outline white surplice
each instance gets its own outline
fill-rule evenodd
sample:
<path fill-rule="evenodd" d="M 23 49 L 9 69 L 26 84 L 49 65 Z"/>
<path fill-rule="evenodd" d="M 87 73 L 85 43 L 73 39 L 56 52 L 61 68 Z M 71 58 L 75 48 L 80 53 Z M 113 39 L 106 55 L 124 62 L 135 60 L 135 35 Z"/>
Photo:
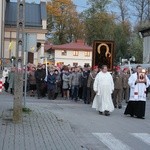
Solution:
<path fill-rule="evenodd" d="M 99 72 L 96 77 L 93 85 L 93 88 L 96 93 L 96 95 L 93 102 L 92 108 L 96 108 L 97 112 L 98 111 L 104 112 L 106 110 L 112 112 L 114 110 L 114 106 L 112 101 L 112 97 L 111 95 L 114 89 L 114 84 L 113 79 L 110 73 L 108 71 L 107 73 Z"/>
<path fill-rule="evenodd" d="M 150 81 L 146 75 L 146 83 L 136 83 L 136 81 L 138 77 L 137 73 L 132 74 L 129 78 L 128 83 L 130 87 L 130 96 L 129 101 L 146 101 L 146 88 L 150 85 Z"/>

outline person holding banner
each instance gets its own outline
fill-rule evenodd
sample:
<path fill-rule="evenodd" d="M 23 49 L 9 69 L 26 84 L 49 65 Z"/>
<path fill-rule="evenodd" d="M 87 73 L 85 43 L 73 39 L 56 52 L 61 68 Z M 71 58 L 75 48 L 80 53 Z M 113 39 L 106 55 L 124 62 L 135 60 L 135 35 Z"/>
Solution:
<path fill-rule="evenodd" d="M 137 71 L 130 76 L 128 82 L 128 83 L 130 87 L 130 96 L 129 101 L 125 110 L 124 114 L 127 115 L 129 114 L 131 117 L 135 117 L 143 119 L 145 118 L 145 114 L 146 98 L 146 88 L 149 87 L 150 83 L 150 81 L 145 73 L 145 72 L 142 71 L 142 68 L 139 64 L 136 68 Z"/>

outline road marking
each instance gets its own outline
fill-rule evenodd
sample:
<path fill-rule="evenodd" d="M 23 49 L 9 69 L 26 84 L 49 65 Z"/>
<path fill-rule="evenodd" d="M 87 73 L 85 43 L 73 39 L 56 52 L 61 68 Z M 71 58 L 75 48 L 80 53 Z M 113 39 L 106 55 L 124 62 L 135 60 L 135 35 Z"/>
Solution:
<path fill-rule="evenodd" d="M 150 134 L 146 133 L 132 133 L 130 134 L 137 138 L 141 140 L 147 144 L 150 145 Z"/>
<path fill-rule="evenodd" d="M 127 145 L 125 144 L 121 141 L 117 139 L 110 133 L 94 133 L 92 134 L 96 137 L 102 142 L 111 150 L 131 150 L 131 148 Z"/>

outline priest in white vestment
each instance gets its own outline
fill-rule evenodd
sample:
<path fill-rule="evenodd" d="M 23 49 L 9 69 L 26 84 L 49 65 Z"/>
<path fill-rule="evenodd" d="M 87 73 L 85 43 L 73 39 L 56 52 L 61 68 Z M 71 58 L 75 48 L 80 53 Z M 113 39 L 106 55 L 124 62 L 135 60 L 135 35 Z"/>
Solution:
<path fill-rule="evenodd" d="M 100 114 L 104 114 L 103 113 L 107 116 L 109 116 L 112 111 L 114 110 L 114 106 L 112 100 L 112 93 L 114 89 L 114 84 L 113 79 L 111 75 L 107 70 L 107 66 L 105 64 L 103 67 L 102 65 L 102 70 L 98 73 L 95 79 L 93 86 L 93 88 L 96 93 L 96 95 L 93 102 L 92 108 L 96 108 L 97 112 L 98 110 Z"/>
<path fill-rule="evenodd" d="M 144 77 L 142 81 L 139 77 L 140 73 L 142 73 L 142 68 L 139 64 L 136 68 L 137 70 L 137 72 L 132 74 L 129 78 L 128 83 L 130 87 L 130 96 L 128 104 L 125 110 L 124 114 L 127 115 L 129 114 L 131 117 L 135 117 L 144 119 L 145 115 L 146 98 L 146 88 L 149 87 L 150 83 L 150 81 L 147 76 L 148 75 L 144 75 Z"/>

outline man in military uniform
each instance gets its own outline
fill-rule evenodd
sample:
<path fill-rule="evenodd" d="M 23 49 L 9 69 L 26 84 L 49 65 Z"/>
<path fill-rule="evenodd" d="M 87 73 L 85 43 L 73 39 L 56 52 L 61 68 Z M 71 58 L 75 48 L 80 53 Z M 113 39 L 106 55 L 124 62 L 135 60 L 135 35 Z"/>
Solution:
<path fill-rule="evenodd" d="M 116 68 L 114 74 L 113 73 L 114 87 L 113 99 L 114 107 L 117 108 L 117 106 L 120 110 L 122 107 L 122 103 L 121 105 L 122 99 L 122 88 L 123 84 L 122 80 L 123 82 L 122 77 L 120 70 L 120 68 Z"/>
<path fill-rule="evenodd" d="M 88 91 L 87 95 L 88 103 L 91 104 L 89 103 L 93 102 L 93 100 L 95 96 L 96 93 L 95 92 L 93 89 L 93 86 L 95 78 L 98 72 L 98 66 L 94 66 L 92 71 L 90 72 L 87 83 Z"/>
<path fill-rule="evenodd" d="M 123 71 L 122 77 L 123 83 L 123 89 L 122 93 L 123 97 L 123 101 L 124 99 L 127 104 L 129 97 L 129 87 L 128 80 L 130 76 L 128 72 L 129 72 L 128 68 L 124 68 Z"/>

